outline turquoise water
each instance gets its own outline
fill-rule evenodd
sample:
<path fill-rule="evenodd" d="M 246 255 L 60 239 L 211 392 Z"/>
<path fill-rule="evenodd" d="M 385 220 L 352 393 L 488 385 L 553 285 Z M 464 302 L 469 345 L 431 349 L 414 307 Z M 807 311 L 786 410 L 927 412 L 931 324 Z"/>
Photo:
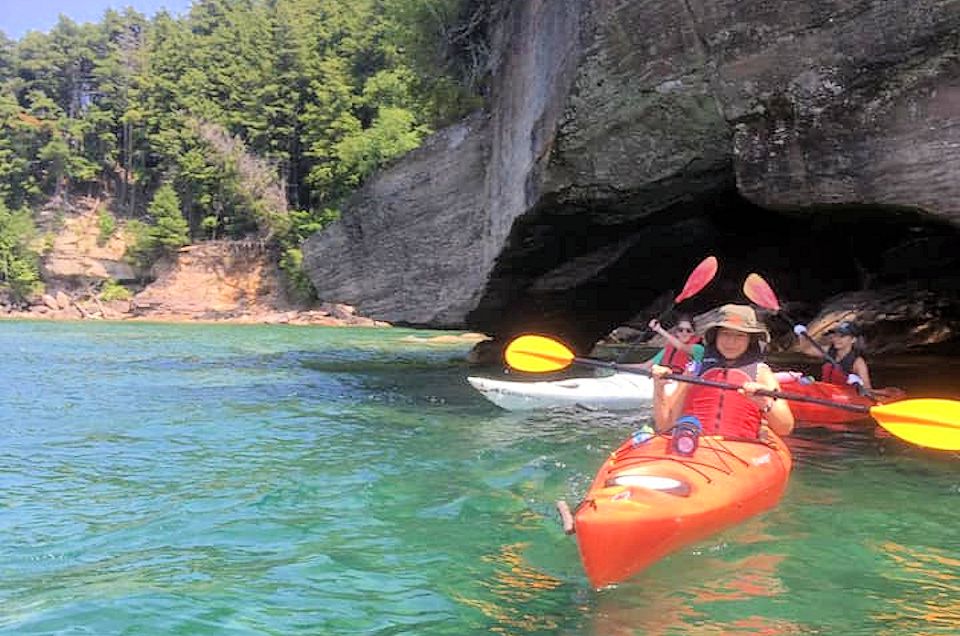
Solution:
<path fill-rule="evenodd" d="M 792 442 L 798 464 L 780 508 L 662 561 L 626 584 L 598 592 L 589 589 L 573 542 L 559 528 L 552 502 L 561 497 L 575 504 L 608 452 L 634 429 L 631 417 L 576 411 L 530 415 L 506 413 L 483 401 L 463 380 L 470 370 L 460 361 L 470 345 L 432 340 L 429 332 L 292 327 L 2 322 L 0 334 L 0 634 L 577 634 L 957 634 L 960 628 L 960 463 L 955 454 L 922 452 L 864 434 L 813 432 Z"/>

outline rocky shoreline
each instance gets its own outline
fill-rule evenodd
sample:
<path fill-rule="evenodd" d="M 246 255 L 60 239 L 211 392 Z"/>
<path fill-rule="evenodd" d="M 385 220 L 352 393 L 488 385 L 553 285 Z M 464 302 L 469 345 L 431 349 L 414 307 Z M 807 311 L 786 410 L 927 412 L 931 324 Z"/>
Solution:
<path fill-rule="evenodd" d="M 9 302 L 0 302 L 0 319 L 17 320 L 48 320 L 65 321 L 88 320 L 167 322 L 266 324 L 367 327 L 392 327 L 390 323 L 357 315 L 353 306 L 333 303 L 324 303 L 312 308 L 281 309 L 268 307 L 232 308 L 227 310 L 203 309 L 186 311 L 154 303 L 142 303 L 135 300 L 101 301 L 94 296 L 78 300 L 62 290 L 54 294 L 44 294 L 39 301 L 24 308 Z"/>

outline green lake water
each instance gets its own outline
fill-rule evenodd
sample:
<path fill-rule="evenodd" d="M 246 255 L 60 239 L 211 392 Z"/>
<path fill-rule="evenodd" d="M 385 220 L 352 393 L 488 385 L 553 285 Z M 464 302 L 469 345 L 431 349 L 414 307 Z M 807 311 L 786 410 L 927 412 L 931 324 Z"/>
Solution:
<path fill-rule="evenodd" d="M 465 383 L 468 344 L 431 341 L 435 333 L 395 329 L 22 322 L 2 322 L 0 337 L 0 634 L 375 634 L 448 635 L 483 634 L 868 634 L 960 634 L 960 460 L 956 454 L 921 451 L 865 433 L 811 431 L 790 442 L 797 460 L 787 494 L 777 509 L 665 559 L 629 582 L 598 592 L 588 587 L 573 540 L 562 533 L 553 508 L 555 499 L 576 503 L 604 459 L 642 416 L 577 411 L 531 414 L 506 413 L 487 403 Z"/>

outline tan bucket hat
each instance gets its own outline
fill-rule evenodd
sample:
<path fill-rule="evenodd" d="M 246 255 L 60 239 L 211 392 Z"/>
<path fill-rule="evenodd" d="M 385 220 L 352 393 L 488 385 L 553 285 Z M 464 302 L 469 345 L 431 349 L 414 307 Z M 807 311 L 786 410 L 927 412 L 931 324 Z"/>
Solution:
<path fill-rule="evenodd" d="M 759 321 L 753 308 L 746 305 L 726 304 L 710 312 L 697 321 L 702 324 L 701 330 L 705 334 L 713 328 L 723 327 L 750 334 L 759 334 L 764 341 L 769 341 L 770 337 L 767 329 L 764 324 Z"/>

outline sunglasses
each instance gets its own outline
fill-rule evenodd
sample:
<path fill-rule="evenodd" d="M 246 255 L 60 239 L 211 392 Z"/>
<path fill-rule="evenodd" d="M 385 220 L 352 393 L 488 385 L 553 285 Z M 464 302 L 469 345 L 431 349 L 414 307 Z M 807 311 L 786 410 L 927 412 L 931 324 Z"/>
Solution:
<path fill-rule="evenodd" d="M 693 328 L 683 327 L 677 327 L 677 332 L 682 333 L 694 333 L 694 329 Z"/>

